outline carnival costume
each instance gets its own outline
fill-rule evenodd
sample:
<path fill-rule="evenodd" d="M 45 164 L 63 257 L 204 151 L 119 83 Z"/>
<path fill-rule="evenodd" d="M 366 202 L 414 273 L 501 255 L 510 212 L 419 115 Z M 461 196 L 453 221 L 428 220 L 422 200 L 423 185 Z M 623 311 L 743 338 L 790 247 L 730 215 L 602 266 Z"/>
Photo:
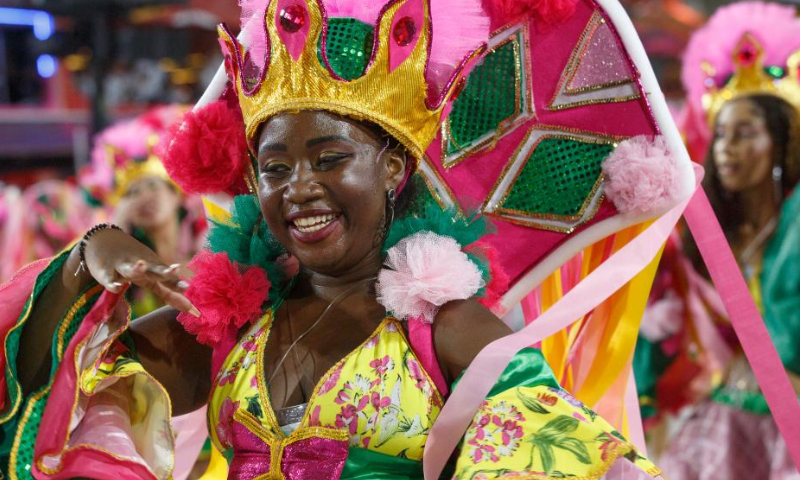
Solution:
<path fill-rule="evenodd" d="M 673 393 L 690 382 L 688 377 L 711 364 L 711 398 L 697 405 L 691 417 L 669 442 L 661 463 L 669 475 L 687 480 L 714 478 L 751 478 L 788 479 L 800 478 L 753 372 L 725 322 L 726 316 L 720 300 L 706 280 L 696 273 L 688 260 L 675 254 L 672 270 L 679 273 L 670 289 L 678 293 L 669 300 L 677 305 L 671 311 L 673 327 L 668 337 L 645 339 L 637 346 L 640 379 L 650 387 L 654 407 L 676 410 L 687 400 Z M 744 2 L 722 8 L 690 40 L 684 59 L 683 83 L 688 93 L 688 112 L 693 116 L 691 138 L 703 143 L 700 149 L 708 149 L 716 116 L 725 102 L 755 94 L 779 96 L 800 111 L 800 84 L 797 79 L 800 59 L 800 28 L 794 7 L 756 2 Z M 800 374 L 800 263 L 800 191 L 786 191 L 773 234 L 765 239 L 765 250 L 757 261 L 740 265 L 785 369 L 795 375 Z M 797 125 L 790 134 L 790 148 L 797 148 L 800 132 Z M 693 346 L 691 351 L 686 350 L 687 343 Z"/>
<path fill-rule="evenodd" d="M 541 283 L 540 320 L 558 310 L 560 291 L 624 254 L 649 220 L 670 210 L 667 224 L 681 214 L 671 210 L 693 191 L 692 171 L 641 48 L 618 4 L 591 1 L 489 2 L 461 1 L 394 0 L 389 2 L 276 0 L 244 2 L 241 39 L 220 27 L 226 72 L 176 131 L 164 158 L 168 172 L 186 193 L 204 193 L 207 213 L 213 222 L 208 247 L 188 265 L 196 274 L 185 294 L 202 313 L 199 318 L 184 314 L 177 317 L 197 341 L 214 347 L 214 377 L 208 417 L 214 443 L 228 457 L 233 479 L 437 478 L 450 450 L 441 430 L 450 430 L 461 444 L 447 473 L 457 479 L 511 477 L 543 480 L 562 477 L 635 479 L 660 473 L 622 434 L 635 419 L 626 415 L 621 399 L 630 384 L 630 357 L 659 242 L 616 275 L 622 290 L 608 299 L 577 301 L 577 325 L 543 342 L 542 349 L 514 347 L 498 378 L 489 378 L 486 396 L 477 388 L 479 408 L 458 411 L 471 424 L 461 430 L 441 426 L 453 399 L 475 380 L 468 369 L 453 386 L 445 384 L 430 333 L 439 305 L 473 296 L 502 315 Z M 264 351 L 274 315 L 288 293 L 297 270 L 260 217 L 250 146 L 261 123 L 277 113 L 322 110 L 377 124 L 416 158 L 408 179 L 422 191 L 405 216 L 395 219 L 383 243 L 386 261 L 375 289 L 388 315 L 362 344 L 334 365 L 317 383 L 307 405 L 280 415 L 273 409 L 264 372 Z M 91 287 L 68 310 L 54 339 L 54 373 L 47 387 L 24 399 L 15 380 L 16 341 L 32 306 L 67 254 L 30 268 L 0 292 L 10 305 L 2 318 L 8 391 L 2 422 L 8 438 L 14 438 L 8 471 L 12 479 L 98 477 L 166 479 L 173 468 L 168 396 L 136 360 L 135 346 L 127 341 L 128 307 L 119 296 Z M 578 398 L 608 414 L 613 427 Z M 631 341 L 622 347 L 614 341 L 620 334 Z M 434 459 L 436 448 L 449 450 Z"/>

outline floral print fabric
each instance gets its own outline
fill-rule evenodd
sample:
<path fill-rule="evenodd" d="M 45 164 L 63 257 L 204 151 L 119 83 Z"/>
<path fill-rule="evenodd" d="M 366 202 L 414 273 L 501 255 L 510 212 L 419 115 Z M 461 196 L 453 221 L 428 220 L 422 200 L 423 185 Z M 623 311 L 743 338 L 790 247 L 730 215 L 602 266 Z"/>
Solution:
<path fill-rule="evenodd" d="M 307 411 L 295 433 L 321 427 L 327 431 L 346 431 L 349 445 L 400 458 L 421 460 L 427 434 L 443 403 L 442 398 L 410 348 L 399 321 L 387 317 L 364 343 L 335 365 L 321 378 L 312 394 Z M 269 332 L 272 315 L 267 315 L 247 333 L 229 355 L 216 380 L 209 410 L 210 423 L 213 427 L 212 438 L 222 452 L 231 448 L 235 412 L 243 410 L 260 423 L 264 433 L 278 440 L 284 437 L 276 422 L 263 379 L 263 351 Z"/>
<path fill-rule="evenodd" d="M 466 480 L 482 480 L 496 478 L 552 479 L 557 478 L 600 479 L 618 458 L 625 457 L 649 474 L 657 475 L 659 470 L 636 452 L 634 447 L 604 420 L 564 390 L 547 386 L 510 388 L 485 400 L 465 436 L 453 479 Z"/>

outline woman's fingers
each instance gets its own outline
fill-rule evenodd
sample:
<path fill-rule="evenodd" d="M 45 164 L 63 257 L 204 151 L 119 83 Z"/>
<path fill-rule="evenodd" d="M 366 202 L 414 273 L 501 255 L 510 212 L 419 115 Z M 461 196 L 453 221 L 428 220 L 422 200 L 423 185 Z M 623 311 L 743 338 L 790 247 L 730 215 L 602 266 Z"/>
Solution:
<path fill-rule="evenodd" d="M 126 280 L 140 287 L 150 290 L 162 299 L 167 304 L 183 312 L 187 312 L 199 317 L 200 313 L 182 293 L 188 288 L 188 283 L 180 279 L 177 273 L 179 265 L 168 266 L 153 264 L 141 260 L 134 263 L 123 263 L 116 269 Z"/>

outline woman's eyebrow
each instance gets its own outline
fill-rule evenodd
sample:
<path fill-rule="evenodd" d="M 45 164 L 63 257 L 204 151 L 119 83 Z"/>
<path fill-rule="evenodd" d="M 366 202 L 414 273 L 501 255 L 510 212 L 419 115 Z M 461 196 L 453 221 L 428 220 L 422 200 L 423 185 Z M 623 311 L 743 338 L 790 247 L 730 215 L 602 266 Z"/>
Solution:
<path fill-rule="evenodd" d="M 329 136 L 325 136 L 311 139 L 306 142 L 306 147 L 312 147 L 321 144 L 329 142 L 338 141 L 343 141 L 350 144 L 355 144 L 353 141 L 346 137 L 337 135 L 331 135 Z"/>
<path fill-rule="evenodd" d="M 285 144 L 277 143 L 272 143 L 268 144 L 264 144 L 259 147 L 259 154 L 269 151 L 274 151 L 287 152 L 288 148 Z"/>

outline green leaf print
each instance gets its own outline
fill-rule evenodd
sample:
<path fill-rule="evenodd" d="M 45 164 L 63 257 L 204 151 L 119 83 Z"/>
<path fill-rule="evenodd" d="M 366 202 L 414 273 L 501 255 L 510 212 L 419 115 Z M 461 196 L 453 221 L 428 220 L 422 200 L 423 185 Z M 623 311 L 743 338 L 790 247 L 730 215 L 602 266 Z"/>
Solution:
<path fill-rule="evenodd" d="M 583 442 L 575 438 L 565 437 L 557 441 L 556 447 L 569 451 L 574 454 L 577 459 L 582 463 L 587 464 L 591 464 L 591 458 L 588 450 Z"/>
<path fill-rule="evenodd" d="M 263 418 L 263 413 L 260 404 L 258 400 L 258 395 L 254 395 L 246 398 L 248 402 L 247 411 L 257 418 Z"/>
<path fill-rule="evenodd" d="M 519 399 L 527 409 L 539 414 L 547 414 L 551 412 L 542 406 L 540 401 L 534 397 L 530 397 L 521 392 L 518 388 L 516 394 Z"/>
<path fill-rule="evenodd" d="M 527 469 L 531 469 L 536 459 L 537 452 L 542 465 L 542 469 L 550 476 L 555 466 L 554 448 L 565 450 L 571 453 L 582 463 L 587 464 L 591 463 L 591 458 L 585 445 L 579 440 L 568 436 L 567 434 L 575 431 L 579 425 L 579 420 L 573 417 L 565 415 L 560 415 L 546 424 L 537 432 L 529 436 L 529 440 L 533 445 L 530 462 Z"/>

